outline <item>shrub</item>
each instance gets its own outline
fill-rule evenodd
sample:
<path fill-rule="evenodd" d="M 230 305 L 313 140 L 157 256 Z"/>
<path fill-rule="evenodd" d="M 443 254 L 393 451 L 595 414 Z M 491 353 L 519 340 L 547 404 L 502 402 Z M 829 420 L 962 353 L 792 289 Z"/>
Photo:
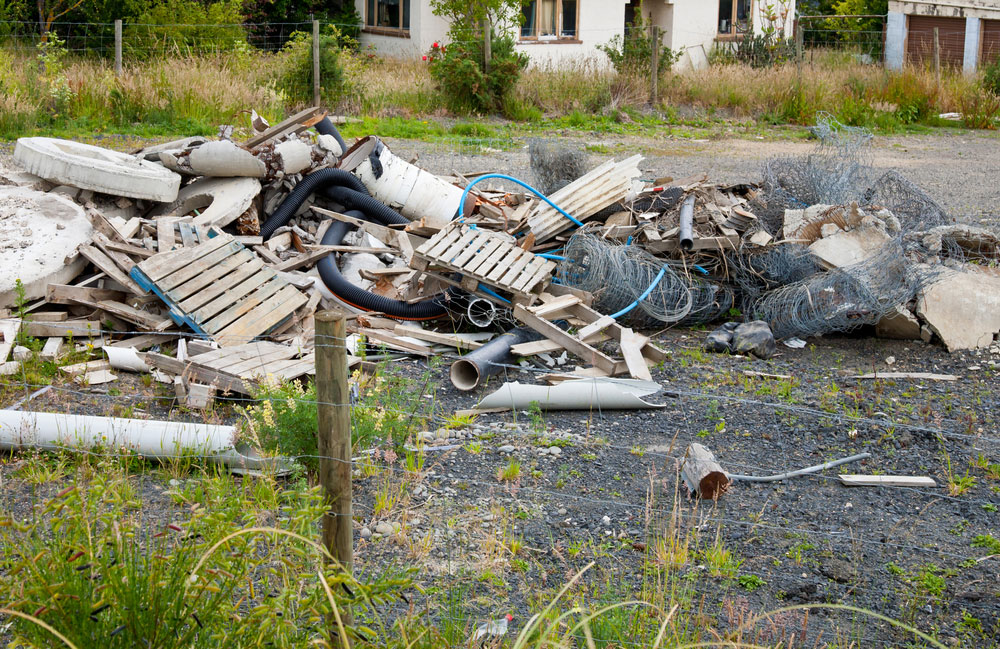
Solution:
<path fill-rule="evenodd" d="M 982 80 L 982 88 L 1000 97 L 1000 56 L 992 62 L 983 67 Z"/>
<path fill-rule="evenodd" d="M 222 0 L 205 4 L 194 0 L 164 0 L 152 5 L 137 18 L 135 24 L 129 25 L 123 40 L 123 47 L 130 56 L 140 58 L 170 53 L 215 52 L 237 50 L 247 46 L 245 34 L 242 25 L 242 5 L 240 0 Z"/>
<path fill-rule="evenodd" d="M 607 55 L 616 71 L 623 74 L 635 74 L 649 72 L 653 48 L 653 39 L 649 29 L 650 22 L 643 18 L 641 1 L 636 10 L 634 22 L 626 26 L 626 32 L 624 36 L 617 34 L 606 44 L 600 44 L 596 47 Z M 662 74 L 665 70 L 669 70 L 680 57 L 681 52 L 675 52 L 661 43 L 658 61 L 658 73 Z"/>
<path fill-rule="evenodd" d="M 285 59 L 283 70 L 278 82 L 278 88 L 291 103 L 302 105 L 312 104 L 313 98 L 313 71 L 312 34 L 300 31 L 293 34 L 281 54 Z M 320 97 L 323 104 L 338 105 L 351 89 L 341 58 L 343 37 L 336 26 L 328 25 L 320 36 Z"/>
<path fill-rule="evenodd" d="M 990 91 L 980 88 L 973 88 L 960 98 L 960 109 L 963 125 L 968 128 L 977 129 L 995 129 L 997 119 L 1000 114 L 1000 97 Z"/>
<path fill-rule="evenodd" d="M 446 46 L 439 46 L 436 42 L 428 56 L 431 74 L 440 87 L 448 109 L 459 114 L 476 113 L 488 113 L 502 110 L 514 88 L 521 73 L 526 68 L 528 61 L 527 55 L 514 51 L 515 41 L 510 35 L 495 36 L 492 40 L 490 69 L 488 73 L 484 71 L 484 57 L 480 40 L 470 33 L 464 33 L 457 39 L 452 34 L 453 42 Z"/>

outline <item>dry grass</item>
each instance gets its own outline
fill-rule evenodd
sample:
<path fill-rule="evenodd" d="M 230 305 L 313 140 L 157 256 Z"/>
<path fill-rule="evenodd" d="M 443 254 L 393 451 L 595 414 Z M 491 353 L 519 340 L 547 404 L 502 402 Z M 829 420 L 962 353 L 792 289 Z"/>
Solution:
<path fill-rule="evenodd" d="M 0 51 L 0 137 L 12 138 L 30 131 L 114 131 L 126 133 L 211 133 L 218 123 L 229 123 L 251 108 L 273 119 L 301 107 L 282 94 L 277 83 L 289 64 L 286 56 L 253 52 L 181 57 L 130 64 L 118 80 L 105 60 L 70 59 L 59 74 L 39 74 L 39 63 L 32 54 Z M 703 70 L 666 73 L 660 85 L 660 108 L 692 107 L 704 116 L 754 120 L 766 123 L 812 123 L 818 111 L 829 111 L 846 123 L 892 131 L 906 124 L 934 124 L 940 112 L 979 110 L 968 125 L 991 125 L 998 104 L 982 100 L 979 79 L 946 70 L 939 83 L 931 70 L 913 67 L 895 74 L 878 66 L 858 64 L 843 54 L 819 53 L 799 69 L 793 64 L 758 70 L 745 65 L 715 65 Z M 596 56 L 562 66 L 539 65 L 525 71 L 513 89 L 504 111 L 515 121 L 576 114 L 613 115 L 623 109 L 644 110 L 648 105 L 649 79 L 617 74 Z M 444 103 L 424 61 L 383 59 L 361 53 L 341 57 L 348 89 L 332 109 L 366 117 L 423 118 L 446 115 Z"/>

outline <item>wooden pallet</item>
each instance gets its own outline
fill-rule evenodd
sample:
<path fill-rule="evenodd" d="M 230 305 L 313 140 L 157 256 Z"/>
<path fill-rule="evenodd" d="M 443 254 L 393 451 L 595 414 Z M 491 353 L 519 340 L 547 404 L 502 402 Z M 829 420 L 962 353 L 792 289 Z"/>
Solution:
<path fill-rule="evenodd" d="M 461 274 L 464 278 L 460 284 L 468 290 L 475 292 L 481 283 L 512 294 L 515 302 L 531 304 L 550 282 L 556 267 L 554 262 L 521 249 L 502 234 L 487 230 L 475 229 L 465 224 L 455 223 L 422 244 L 414 252 L 413 267 L 425 272 L 432 266 Z M 437 275 L 450 283 L 456 282 L 445 274 Z"/>
<path fill-rule="evenodd" d="M 157 233 L 157 251 L 163 253 L 180 247 L 187 248 L 196 246 L 207 241 L 210 237 L 208 230 L 205 226 L 195 225 L 191 217 L 160 217 L 156 219 Z"/>
<path fill-rule="evenodd" d="M 143 288 L 152 291 L 170 307 L 169 315 L 178 324 L 185 325 L 227 347 L 243 344 L 272 330 L 308 301 L 308 297 L 279 276 L 256 256 L 227 234 L 221 234 L 193 247 L 157 254 L 134 266 L 130 276 Z"/>

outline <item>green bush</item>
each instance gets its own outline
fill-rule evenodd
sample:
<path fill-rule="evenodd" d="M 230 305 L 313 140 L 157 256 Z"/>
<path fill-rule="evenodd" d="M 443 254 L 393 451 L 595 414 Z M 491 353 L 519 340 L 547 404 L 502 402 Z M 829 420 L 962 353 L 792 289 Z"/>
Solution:
<path fill-rule="evenodd" d="M 436 42 L 427 57 L 429 61 L 431 74 L 440 87 L 448 109 L 459 114 L 478 113 L 490 113 L 500 111 L 508 104 L 508 97 L 513 91 L 518 79 L 528 63 L 528 56 L 515 50 L 515 41 L 510 35 L 492 36 L 490 69 L 488 73 L 484 71 L 484 56 L 480 38 L 470 32 L 461 34 L 448 45 L 440 47 Z"/>
<path fill-rule="evenodd" d="M 309 105 L 313 100 L 313 69 L 312 36 L 309 32 L 294 32 L 282 52 L 286 60 L 282 74 L 278 81 L 278 88 L 292 104 Z M 341 59 L 343 37 L 335 25 L 327 25 L 324 33 L 320 33 L 320 98 L 324 104 L 337 105 L 350 88 Z"/>
<path fill-rule="evenodd" d="M 242 0 L 222 0 L 205 4 L 194 0 L 164 0 L 152 5 L 127 26 L 123 39 L 123 48 L 128 55 L 134 58 L 146 58 L 157 55 L 226 52 L 247 48 L 246 36 L 242 26 Z"/>
<path fill-rule="evenodd" d="M 1000 97 L 1000 56 L 992 62 L 983 67 L 982 80 L 981 84 L 983 89 L 988 91 Z"/>
<path fill-rule="evenodd" d="M 634 22 L 626 26 L 626 32 L 624 36 L 617 34 L 606 44 L 598 44 L 597 48 L 607 55 L 616 71 L 623 74 L 649 73 L 653 48 L 653 40 L 649 28 L 650 22 L 644 19 L 642 13 L 642 3 L 636 10 Z M 669 70 L 680 57 L 681 51 L 675 52 L 661 43 L 658 61 L 658 74 Z"/>

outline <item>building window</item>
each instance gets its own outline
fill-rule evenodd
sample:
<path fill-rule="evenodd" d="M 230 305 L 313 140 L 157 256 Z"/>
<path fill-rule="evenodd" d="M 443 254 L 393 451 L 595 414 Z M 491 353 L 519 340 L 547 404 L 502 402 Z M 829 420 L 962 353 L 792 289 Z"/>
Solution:
<path fill-rule="evenodd" d="M 522 8 L 523 22 L 521 30 L 521 39 L 545 41 L 550 40 L 578 40 L 578 0 L 531 0 Z"/>
<path fill-rule="evenodd" d="M 410 0 L 367 0 L 366 5 L 365 27 L 373 31 L 385 30 L 390 31 L 405 31 L 410 29 Z"/>
<path fill-rule="evenodd" d="M 750 17 L 752 0 L 720 0 L 719 7 L 719 19 L 718 34 L 739 34 L 749 32 L 750 24 Z"/>

